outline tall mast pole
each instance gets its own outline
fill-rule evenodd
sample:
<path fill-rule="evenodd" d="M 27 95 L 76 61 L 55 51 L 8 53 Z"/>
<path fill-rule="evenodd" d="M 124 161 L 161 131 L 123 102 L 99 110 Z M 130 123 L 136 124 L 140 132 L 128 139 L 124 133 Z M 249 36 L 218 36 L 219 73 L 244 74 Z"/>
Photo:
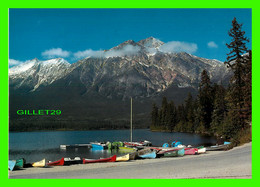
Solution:
<path fill-rule="evenodd" d="M 130 125 L 131 133 L 130 140 L 132 143 L 132 137 L 133 139 L 132 134 L 132 96 L 131 98 L 131 114 Z"/>

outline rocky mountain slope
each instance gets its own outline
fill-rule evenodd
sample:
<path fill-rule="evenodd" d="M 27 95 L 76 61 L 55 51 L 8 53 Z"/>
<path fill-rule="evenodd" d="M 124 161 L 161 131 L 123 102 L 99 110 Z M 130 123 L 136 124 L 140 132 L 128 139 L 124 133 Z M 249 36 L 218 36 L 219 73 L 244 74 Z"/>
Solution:
<path fill-rule="evenodd" d="M 228 82 L 230 74 L 228 70 L 222 62 L 198 57 L 184 52 L 176 53 L 166 53 L 161 50 L 164 43 L 157 39 L 151 37 L 137 42 L 130 40 L 108 50 L 103 51 L 97 55 L 89 56 L 72 64 L 61 58 L 42 61 L 34 59 L 16 67 L 10 68 L 9 72 L 10 102 L 10 113 L 12 118 L 17 118 L 15 111 L 20 108 L 29 108 L 33 109 L 40 108 L 60 108 L 64 111 L 62 119 L 84 119 L 97 120 L 114 122 L 116 120 L 127 121 L 129 116 L 128 103 L 130 97 L 135 98 L 136 114 L 136 119 L 147 125 L 152 102 L 160 103 L 162 95 L 166 95 L 169 99 L 173 99 L 177 104 L 182 102 L 189 92 L 196 94 L 200 80 L 200 74 L 205 69 L 208 71 L 212 81 L 224 84 Z"/>

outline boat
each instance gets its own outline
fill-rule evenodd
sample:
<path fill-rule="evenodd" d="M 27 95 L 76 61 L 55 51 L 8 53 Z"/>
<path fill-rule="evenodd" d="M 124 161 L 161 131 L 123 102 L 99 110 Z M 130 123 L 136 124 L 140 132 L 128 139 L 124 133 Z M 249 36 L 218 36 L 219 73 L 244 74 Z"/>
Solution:
<path fill-rule="evenodd" d="M 52 162 L 47 163 L 47 166 L 63 166 L 64 164 L 64 157 L 60 159 L 60 160 Z"/>
<path fill-rule="evenodd" d="M 174 141 L 171 143 L 171 147 L 178 147 L 178 145 L 182 145 L 182 143 L 178 141 Z"/>
<path fill-rule="evenodd" d="M 129 160 L 135 160 L 138 156 L 138 155 L 137 151 L 130 153 L 129 156 Z"/>
<path fill-rule="evenodd" d="M 122 146 L 118 147 L 119 151 L 125 152 L 129 152 L 136 151 L 136 148 L 133 148 L 124 146 L 120 147 Z"/>
<path fill-rule="evenodd" d="M 224 145 L 228 145 L 232 143 L 230 142 L 226 142 L 225 140 Z"/>
<path fill-rule="evenodd" d="M 186 148 L 186 146 L 181 144 L 177 145 L 177 148 Z"/>
<path fill-rule="evenodd" d="M 105 143 L 95 142 L 91 142 L 91 145 L 92 149 L 99 150 L 103 150 L 107 148 L 107 145 Z"/>
<path fill-rule="evenodd" d="M 124 145 L 132 147 L 143 146 L 142 143 L 138 142 L 124 142 Z"/>
<path fill-rule="evenodd" d="M 187 155 L 195 155 L 198 151 L 198 149 L 196 148 L 184 148 L 185 152 L 184 154 Z"/>
<path fill-rule="evenodd" d="M 156 152 L 153 151 L 153 152 L 148 153 L 141 155 L 138 156 L 142 158 L 147 158 L 151 159 L 156 158 Z"/>
<path fill-rule="evenodd" d="M 167 143 L 165 143 L 161 146 L 164 148 L 170 147 L 169 146 L 169 144 Z"/>
<path fill-rule="evenodd" d="M 32 163 L 32 166 L 35 167 L 45 167 L 46 165 L 46 159 L 43 159 L 43 160 L 36 162 Z"/>
<path fill-rule="evenodd" d="M 173 150 L 175 151 L 166 152 L 162 155 L 165 157 L 174 157 L 178 156 L 178 150 Z"/>
<path fill-rule="evenodd" d="M 108 162 L 115 162 L 116 160 L 116 155 L 113 156 L 108 158 L 96 159 L 87 159 L 83 158 L 83 164 L 92 163 Z"/>
<path fill-rule="evenodd" d="M 83 160 L 78 157 L 73 158 L 75 159 L 68 158 L 64 158 L 64 165 L 69 165 L 78 164 L 82 164 L 83 162 Z"/>
<path fill-rule="evenodd" d="M 140 142 L 142 145 L 143 146 L 152 146 L 152 142 L 148 141 L 149 140 L 145 140 Z"/>
<path fill-rule="evenodd" d="M 230 144 L 222 144 L 220 145 L 216 145 L 208 147 L 206 147 L 206 151 L 212 151 L 227 150 L 229 148 Z"/>
<path fill-rule="evenodd" d="M 182 149 L 178 150 L 178 156 L 184 156 L 185 155 L 185 151 L 183 147 Z"/>
<path fill-rule="evenodd" d="M 107 142 L 106 144 L 108 148 L 108 149 L 112 150 L 113 149 L 119 149 L 119 147 L 123 147 L 124 145 L 124 143 L 120 141 L 116 141 L 118 142 L 114 142 L 110 143 L 112 142 Z"/>
<path fill-rule="evenodd" d="M 157 152 L 162 150 L 164 148 L 160 147 L 146 147 L 152 150 L 157 151 Z"/>
<path fill-rule="evenodd" d="M 16 162 L 14 168 L 15 169 L 19 169 L 23 168 L 25 163 L 25 159 L 23 158 L 16 160 Z"/>
<path fill-rule="evenodd" d="M 8 169 L 11 171 L 13 171 L 14 168 L 16 163 L 16 160 L 8 160 Z"/>
<path fill-rule="evenodd" d="M 157 154 L 163 154 L 168 152 L 177 151 L 181 149 L 179 148 L 174 148 L 168 147 L 170 148 L 162 148 L 159 150 L 158 150 Z"/>
<path fill-rule="evenodd" d="M 144 141 L 136 142 L 124 142 L 124 145 L 130 147 L 143 147 L 150 146 L 153 144 L 149 141 L 145 140 Z"/>
<path fill-rule="evenodd" d="M 127 153 L 126 155 L 118 157 L 116 157 L 116 161 L 128 161 L 130 157 L 129 153 L 128 155 Z"/>
<path fill-rule="evenodd" d="M 145 149 L 138 150 L 138 155 L 142 155 L 153 152 L 155 150 L 148 148 L 143 148 Z M 156 150 L 155 152 L 157 152 Z"/>
<path fill-rule="evenodd" d="M 204 147 L 200 148 L 198 148 L 198 153 L 197 151 L 198 154 L 205 153 L 206 153 L 206 148 Z"/>

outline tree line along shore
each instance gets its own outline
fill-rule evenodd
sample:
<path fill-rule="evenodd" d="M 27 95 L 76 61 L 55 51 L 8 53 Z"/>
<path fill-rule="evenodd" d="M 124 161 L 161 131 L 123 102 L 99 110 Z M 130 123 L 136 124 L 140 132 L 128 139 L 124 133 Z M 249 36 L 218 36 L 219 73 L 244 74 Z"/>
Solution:
<path fill-rule="evenodd" d="M 167 101 L 166 97 L 163 98 L 160 108 L 155 104 L 153 104 L 151 115 L 152 123 L 150 129 L 156 131 L 184 132 L 208 134 L 231 141 L 234 146 L 251 141 L 251 131 L 252 95 L 252 52 L 246 47 L 246 43 L 249 42 L 248 38 L 244 36 L 245 32 L 242 29 L 242 24 L 238 24 L 235 17 L 232 23 L 232 27 L 228 33 L 231 38 L 231 42 L 226 45 L 230 51 L 225 62 L 227 66 L 233 73 L 227 88 L 219 84 L 212 84 L 206 70 L 201 73 L 201 82 L 200 82 L 198 94 L 194 99 L 190 93 L 183 104 L 176 106 L 173 101 Z"/>

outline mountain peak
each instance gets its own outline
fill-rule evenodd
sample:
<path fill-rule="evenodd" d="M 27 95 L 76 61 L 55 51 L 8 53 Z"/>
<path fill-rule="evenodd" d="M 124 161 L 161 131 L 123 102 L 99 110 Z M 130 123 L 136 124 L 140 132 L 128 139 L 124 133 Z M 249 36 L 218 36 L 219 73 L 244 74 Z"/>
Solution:
<path fill-rule="evenodd" d="M 155 38 L 151 36 L 152 37 L 149 37 L 145 39 L 139 41 L 138 44 L 139 44 L 147 48 L 157 48 L 164 44 L 164 42 L 160 41 L 161 40 Z"/>
<path fill-rule="evenodd" d="M 39 62 L 39 59 L 37 58 L 35 58 L 30 61 Z"/>
<path fill-rule="evenodd" d="M 61 58 L 57 58 L 48 60 L 44 61 L 41 61 L 41 64 L 45 66 L 46 65 L 56 65 L 61 64 L 70 65 L 65 59 Z"/>
<path fill-rule="evenodd" d="M 118 50 L 121 49 L 126 46 L 129 45 L 135 46 L 138 45 L 134 40 L 128 40 L 124 42 L 115 47 L 111 48 L 114 50 Z"/>
<path fill-rule="evenodd" d="M 9 73 L 10 75 L 15 74 L 19 74 L 26 71 L 32 67 L 37 63 L 40 61 L 36 58 L 35 58 L 31 60 L 29 60 L 23 63 L 13 67 L 9 69 Z"/>

